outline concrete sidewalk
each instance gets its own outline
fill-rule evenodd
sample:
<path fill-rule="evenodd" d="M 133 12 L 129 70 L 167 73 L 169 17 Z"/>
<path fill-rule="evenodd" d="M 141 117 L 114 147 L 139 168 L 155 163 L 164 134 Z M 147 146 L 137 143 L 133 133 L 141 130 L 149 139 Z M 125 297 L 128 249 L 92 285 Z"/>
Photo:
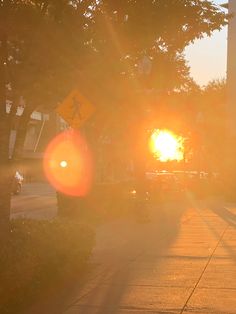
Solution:
<path fill-rule="evenodd" d="M 41 313 L 86 314 L 131 314 L 154 313 L 217 314 L 236 314 L 236 225 L 229 221 L 225 209 L 220 205 L 214 204 L 210 206 L 193 202 L 191 206 L 186 207 L 173 204 L 152 211 L 152 223 L 146 224 L 138 224 L 131 221 L 110 223 L 99 228 L 97 232 L 97 244 L 91 262 L 91 272 L 84 285 L 81 285 L 71 292 L 69 300 L 61 300 L 60 311 L 51 309 L 48 313 L 41 307 Z M 236 209 L 230 206 L 231 220 L 235 217 Z"/>

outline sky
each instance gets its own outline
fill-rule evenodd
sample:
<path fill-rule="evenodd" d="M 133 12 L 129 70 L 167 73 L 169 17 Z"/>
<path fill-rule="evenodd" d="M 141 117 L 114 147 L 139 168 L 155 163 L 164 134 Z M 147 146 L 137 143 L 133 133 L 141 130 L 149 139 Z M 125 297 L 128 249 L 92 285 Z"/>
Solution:
<path fill-rule="evenodd" d="M 185 52 L 190 68 L 190 73 L 197 83 L 201 85 L 206 85 L 210 80 L 217 79 L 225 78 L 226 74 L 227 54 L 227 28 L 225 27 L 220 31 L 216 31 L 209 39 L 209 37 L 197 40 L 186 48 Z M 227 2 L 226 0 L 214 0 L 214 2 L 219 4 Z"/>

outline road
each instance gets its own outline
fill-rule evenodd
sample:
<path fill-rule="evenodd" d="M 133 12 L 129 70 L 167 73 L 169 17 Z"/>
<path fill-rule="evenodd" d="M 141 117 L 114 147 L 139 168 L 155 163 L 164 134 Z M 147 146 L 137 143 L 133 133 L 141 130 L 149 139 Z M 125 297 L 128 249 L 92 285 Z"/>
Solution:
<path fill-rule="evenodd" d="M 93 252 L 87 277 L 83 281 L 80 276 L 73 278 L 71 285 L 60 290 L 54 290 L 52 294 L 46 292 L 43 298 L 29 310 L 30 314 L 150 314 L 235 314 L 236 302 L 236 206 L 232 204 L 224 205 L 214 201 L 198 202 L 190 197 L 189 204 L 185 206 L 173 202 L 151 210 L 151 222 L 141 224 L 129 219 L 109 222 L 97 227 L 96 232 L 96 246 Z"/>
<path fill-rule="evenodd" d="M 17 218 L 21 217 L 39 219 L 50 219 L 56 216 L 57 212 L 56 205 L 56 198 L 55 191 L 51 187 L 51 186 L 46 183 L 32 183 L 28 184 L 23 185 L 21 194 L 12 197 L 11 206 L 12 210 L 11 211 L 11 218 Z"/>

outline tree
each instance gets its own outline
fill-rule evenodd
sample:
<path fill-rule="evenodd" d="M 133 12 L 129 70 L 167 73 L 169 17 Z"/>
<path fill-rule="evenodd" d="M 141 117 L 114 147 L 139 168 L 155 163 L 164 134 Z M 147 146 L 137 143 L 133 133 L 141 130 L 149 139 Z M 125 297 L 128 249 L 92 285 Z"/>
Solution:
<path fill-rule="evenodd" d="M 2 235 L 6 233 L 6 227 L 10 212 L 11 183 L 12 177 L 11 164 L 9 158 L 9 142 L 10 132 L 19 103 L 19 97 L 23 96 L 25 102 L 24 111 L 20 119 L 19 127 L 17 131 L 16 145 L 13 159 L 20 159 L 28 122 L 33 111 L 40 107 L 55 108 L 58 102 L 68 93 L 75 83 L 78 72 L 87 57 L 86 34 L 86 29 L 85 25 L 88 21 L 86 14 L 89 10 L 90 1 L 9 1 L 5 0 L 0 2 L 0 99 L 1 105 L 0 118 L 1 122 L 0 133 L 0 219 Z M 10 112 L 6 113 L 6 101 L 11 100 Z"/>
<path fill-rule="evenodd" d="M 131 129 L 138 128 L 130 134 L 139 134 L 140 124 L 145 124 L 146 109 L 150 106 L 150 98 L 147 89 L 154 95 L 152 101 L 151 115 L 158 117 L 157 122 L 166 119 L 166 115 L 162 112 L 162 108 L 168 103 L 172 103 L 169 98 L 181 98 L 189 102 L 189 97 L 182 94 L 193 94 L 196 87 L 189 75 L 189 69 L 186 63 L 183 52 L 185 47 L 196 39 L 206 35 L 211 35 L 212 31 L 221 27 L 227 22 L 227 16 L 211 1 L 129 1 L 125 0 L 119 1 L 102 0 L 97 3 L 91 17 L 95 26 L 92 44 L 94 48 L 95 67 L 91 62 L 92 67 L 96 68 L 96 74 L 103 83 L 104 89 L 103 93 L 107 95 L 107 104 L 111 105 L 116 98 L 116 109 L 119 113 L 120 129 L 131 125 Z M 142 65 L 144 58 L 150 60 L 151 66 L 147 72 Z M 133 138 L 129 141 L 139 140 L 139 136 L 133 137 L 129 135 Z M 179 110 L 184 107 L 180 105 Z M 176 95 L 172 97 L 174 91 Z M 129 121 L 137 121 L 133 123 Z"/>
<path fill-rule="evenodd" d="M 201 103 L 202 120 L 201 125 L 202 129 L 203 145 L 205 146 L 206 158 L 209 170 L 212 171 L 218 171 L 222 172 L 223 170 L 225 160 L 224 155 L 225 157 L 227 148 L 223 148 L 222 144 L 227 142 L 227 114 L 226 110 L 227 102 L 227 95 L 226 82 L 223 78 L 223 80 L 214 80 L 208 83 L 208 85 L 203 88 L 201 98 Z"/>
<path fill-rule="evenodd" d="M 103 104 L 107 104 L 107 108 L 103 108 L 112 114 L 112 109 L 116 110 L 116 118 L 123 122 L 117 126 L 124 129 L 131 124 L 131 118 L 136 115 L 136 121 L 144 118 L 146 109 L 152 104 L 152 115 L 160 118 L 162 105 L 173 102 L 168 100 L 170 93 L 172 98 L 182 99 L 189 104 L 189 94 L 193 95 L 196 84 L 190 76 L 188 67 L 183 52 L 185 47 L 196 39 L 212 33 L 215 29 L 219 29 L 227 23 L 227 16 L 211 1 L 145 1 L 121 0 L 123 1 L 101 0 L 95 4 L 91 12 L 91 46 L 93 50 L 90 63 L 86 69 L 85 76 L 93 74 L 95 81 L 99 82 L 100 92 L 103 96 Z M 151 64 L 147 71 L 143 60 L 149 60 Z M 111 132 L 114 127 L 106 129 Z M 134 124 L 138 127 L 140 123 L 134 123 Z M 179 111 L 183 108 L 180 104 Z"/>
<path fill-rule="evenodd" d="M 11 47 L 13 56 L 9 64 L 9 68 L 12 75 L 10 79 L 14 93 L 23 96 L 25 100 L 25 109 L 18 133 L 14 158 L 17 159 L 20 155 L 26 129 L 26 125 L 33 110 L 37 108 L 45 108 L 50 111 L 57 106 L 58 102 L 62 100 L 76 83 L 77 77 L 86 62 L 85 59 L 89 53 L 88 49 L 85 45 L 86 40 L 86 30 L 83 29 L 87 19 L 85 14 L 88 9 L 88 0 L 77 4 L 76 8 L 72 6 L 72 3 L 61 1 L 35 1 L 36 7 L 30 2 L 26 10 L 30 20 L 29 25 L 26 25 L 24 30 L 18 35 L 21 40 L 18 39 L 11 42 Z M 17 107 L 17 103 L 13 101 L 12 110 Z M 20 8 L 23 10 L 22 17 L 25 13 L 25 8 Z M 33 31 L 28 30 L 29 26 Z"/>
<path fill-rule="evenodd" d="M 1 121 L 0 142 L 2 149 L 0 160 L 1 173 L 7 173 L 8 179 L 0 182 L 1 215 L 0 221 L 7 220 L 9 216 L 10 184 L 10 172 L 6 170 L 9 164 L 8 153 L 10 128 L 17 109 L 19 96 L 23 96 L 25 100 L 25 107 L 17 134 L 15 154 L 16 160 L 20 155 L 28 121 L 33 110 L 42 106 L 53 109 L 57 104 L 78 81 L 85 90 L 90 90 L 90 94 L 96 94 L 95 105 L 100 105 L 110 112 L 122 104 L 128 104 L 131 115 L 136 111 L 142 115 L 142 109 L 145 102 L 145 94 L 137 96 L 136 90 L 155 89 L 160 89 L 166 92 L 176 89 L 185 89 L 192 84 L 182 51 L 188 43 L 223 26 L 227 23 L 227 15 L 210 1 L 156 0 L 139 1 L 131 0 L 108 0 L 94 1 L 90 0 L 13 1 L 3 0 L 0 4 L 0 36 L 1 40 L 0 53 L 1 58 L 0 71 L 0 92 L 1 108 L 0 117 Z M 8 116 L 5 111 L 6 95 L 6 83 L 9 83 L 12 104 Z M 139 70 L 144 57 L 149 58 L 152 64 L 151 69 L 147 71 Z M 97 82 L 98 88 L 91 87 L 91 81 Z M 127 110 L 123 108 L 121 112 Z"/>
<path fill-rule="evenodd" d="M 183 104 L 179 106 L 182 110 L 181 124 L 185 126 L 185 136 L 188 137 L 188 148 L 191 158 L 189 158 L 192 166 L 197 169 L 212 171 L 222 171 L 223 161 L 222 143 L 226 143 L 226 105 L 227 101 L 226 92 L 226 84 L 225 80 L 212 80 L 205 86 L 201 88 L 197 86 L 190 91 L 178 93 L 178 104 Z"/>
<path fill-rule="evenodd" d="M 150 72 L 149 83 L 149 88 L 165 89 L 169 90 L 180 87 L 189 80 L 189 72 L 186 66 L 183 51 L 188 44 L 198 38 L 201 38 L 204 34 L 211 35 L 212 31 L 221 27 L 227 23 L 227 16 L 215 5 L 210 1 L 168 1 L 162 0 L 150 1 L 122 0 L 118 2 L 113 0 L 100 0 L 94 7 L 91 18 L 93 22 L 92 24 L 92 44 L 96 52 L 95 55 L 100 63 L 102 72 L 102 79 L 107 72 L 108 81 L 111 75 L 132 80 L 127 88 L 138 87 L 144 87 L 141 80 L 138 72 L 140 63 L 144 56 L 149 57 L 152 63 L 152 68 Z"/>

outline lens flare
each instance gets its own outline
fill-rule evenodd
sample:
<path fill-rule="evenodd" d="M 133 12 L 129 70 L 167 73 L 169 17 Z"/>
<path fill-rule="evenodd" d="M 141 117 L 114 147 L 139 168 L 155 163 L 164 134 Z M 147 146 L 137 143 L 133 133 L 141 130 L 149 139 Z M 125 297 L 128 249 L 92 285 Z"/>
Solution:
<path fill-rule="evenodd" d="M 44 169 L 46 177 L 52 186 L 57 190 L 65 194 L 73 196 L 85 196 L 89 191 L 92 182 L 93 168 L 92 157 L 86 141 L 78 131 L 67 131 L 56 136 L 47 147 L 44 158 Z"/>
<path fill-rule="evenodd" d="M 66 168 L 68 165 L 67 161 L 64 160 L 60 162 L 60 166 L 63 168 Z"/>
<path fill-rule="evenodd" d="M 180 161 L 184 159 L 184 139 L 180 136 L 175 135 L 175 134 L 170 131 L 166 130 L 162 130 L 156 129 L 152 134 L 150 138 L 150 142 L 149 144 L 151 152 L 152 152 L 156 159 L 160 160 L 162 162 L 172 161 L 177 160 L 175 161 Z"/>

